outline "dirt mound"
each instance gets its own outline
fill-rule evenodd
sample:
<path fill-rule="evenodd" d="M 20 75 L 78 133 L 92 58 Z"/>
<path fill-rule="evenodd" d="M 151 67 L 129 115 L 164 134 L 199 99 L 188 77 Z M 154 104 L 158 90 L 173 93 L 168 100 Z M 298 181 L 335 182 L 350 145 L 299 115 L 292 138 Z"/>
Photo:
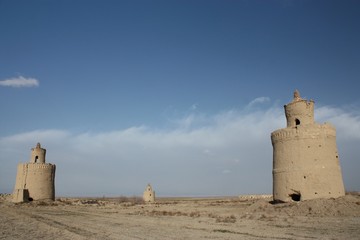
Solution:
<path fill-rule="evenodd" d="M 306 200 L 306 201 L 283 203 L 274 204 L 265 200 L 261 200 L 255 201 L 247 208 L 247 213 L 264 213 L 270 215 L 278 215 L 301 216 L 314 216 L 318 217 L 333 216 L 349 216 L 360 217 L 360 194 L 351 194 L 343 197 L 338 198 Z"/>

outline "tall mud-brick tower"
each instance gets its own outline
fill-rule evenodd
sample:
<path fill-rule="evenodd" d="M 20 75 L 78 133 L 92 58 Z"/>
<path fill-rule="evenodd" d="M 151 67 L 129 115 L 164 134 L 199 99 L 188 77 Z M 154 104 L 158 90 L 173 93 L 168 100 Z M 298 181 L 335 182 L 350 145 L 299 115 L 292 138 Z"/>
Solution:
<path fill-rule="evenodd" d="M 55 200 L 55 173 L 56 167 L 54 164 L 46 163 L 45 161 L 46 149 L 42 148 L 41 147 L 40 143 L 37 143 L 36 147 L 31 149 L 31 158 L 29 163 L 22 163 L 18 164 L 15 188 L 13 195 L 13 202 L 23 202 L 35 200 Z"/>
<path fill-rule="evenodd" d="M 314 121 L 314 101 L 308 101 L 301 98 L 299 93 L 296 89 L 293 101 L 284 106 L 287 122 L 287 128 L 280 129 L 271 133 L 271 137 L 273 148 L 273 200 L 286 202 L 291 201 L 298 201 L 319 198 L 333 198 L 345 195 L 344 186 L 341 171 L 336 143 L 336 129 L 329 123 L 319 124 Z"/>
<path fill-rule="evenodd" d="M 151 202 L 149 203 L 155 202 L 155 191 L 153 190 L 151 185 L 149 184 L 148 184 L 143 194 L 143 198 L 144 202 Z"/>

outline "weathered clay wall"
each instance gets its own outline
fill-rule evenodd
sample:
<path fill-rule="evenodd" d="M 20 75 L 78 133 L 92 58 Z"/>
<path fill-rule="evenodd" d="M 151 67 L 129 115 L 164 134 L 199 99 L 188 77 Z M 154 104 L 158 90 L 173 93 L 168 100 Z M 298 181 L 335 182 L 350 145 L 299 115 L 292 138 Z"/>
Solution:
<path fill-rule="evenodd" d="M 273 150 L 273 194 L 275 200 L 290 201 L 292 194 L 299 194 L 302 200 L 318 198 L 337 197 L 344 195 L 344 189 L 336 144 L 335 129 L 329 125 L 318 125 L 294 128 L 289 128 L 276 131 L 272 134 Z"/>
<path fill-rule="evenodd" d="M 24 163 L 18 165 L 18 170 L 16 180 L 15 189 L 27 189 L 30 198 L 34 200 L 41 200 L 48 199 L 55 200 L 55 172 L 56 168 L 54 164 L 40 163 L 33 164 L 31 163 Z"/>

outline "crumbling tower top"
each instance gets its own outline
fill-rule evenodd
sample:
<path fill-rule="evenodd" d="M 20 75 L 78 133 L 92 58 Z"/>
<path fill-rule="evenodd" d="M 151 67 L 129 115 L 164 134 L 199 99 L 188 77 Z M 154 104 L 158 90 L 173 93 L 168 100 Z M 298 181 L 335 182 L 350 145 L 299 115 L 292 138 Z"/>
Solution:
<path fill-rule="evenodd" d="M 296 127 L 300 125 L 314 124 L 314 101 L 312 100 L 309 101 L 301 98 L 300 94 L 298 90 L 294 90 L 294 96 L 293 101 L 284 106 L 285 110 L 285 113 L 287 121 L 287 127 Z"/>
<path fill-rule="evenodd" d="M 46 149 L 42 148 L 40 143 L 37 143 L 36 147 L 31 149 L 31 154 L 30 163 L 45 163 L 45 161 Z"/>

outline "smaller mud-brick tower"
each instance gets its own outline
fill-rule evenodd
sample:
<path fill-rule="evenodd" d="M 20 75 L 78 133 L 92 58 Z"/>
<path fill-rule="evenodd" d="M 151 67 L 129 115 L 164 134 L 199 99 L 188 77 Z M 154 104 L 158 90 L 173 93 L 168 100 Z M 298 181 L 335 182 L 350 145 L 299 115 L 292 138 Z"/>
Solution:
<path fill-rule="evenodd" d="M 23 202 L 35 200 L 55 200 L 55 173 L 56 167 L 54 164 L 46 163 L 45 161 L 46 149 L 42 148 L 41 147 L 40 143 L 37 143 L 36 147 L 31 149 L 31 157 L 29 163 L 22 163 L 18 164 L 17 171 L 16 181 L 13 196 L 13 202 Z"/>
<path fill-rule="evenodd" d="M 314 121 L 314 101 L 308 101 L 301 98 L 299 93 L 296 89 L 293 101 L 284 106 L 287 122 L 287 128 L 280 129 L 271 133 L 271 137 L 273 148 L 273 197 L 274 201 L 280 201 L 284 202 L 305 200 L 319 198 L 335 198 L 345 195 L 344 187 L 339 160 L 336 142 L 336 129 L 329 123 L 319 124 Z"/>
<path fill-rule="evenodd" d="M 154 192 L 150 184 L 148 184 L 143 194 L 143 198 L 144 202 L 155 202 L 155 190 Z"/>

